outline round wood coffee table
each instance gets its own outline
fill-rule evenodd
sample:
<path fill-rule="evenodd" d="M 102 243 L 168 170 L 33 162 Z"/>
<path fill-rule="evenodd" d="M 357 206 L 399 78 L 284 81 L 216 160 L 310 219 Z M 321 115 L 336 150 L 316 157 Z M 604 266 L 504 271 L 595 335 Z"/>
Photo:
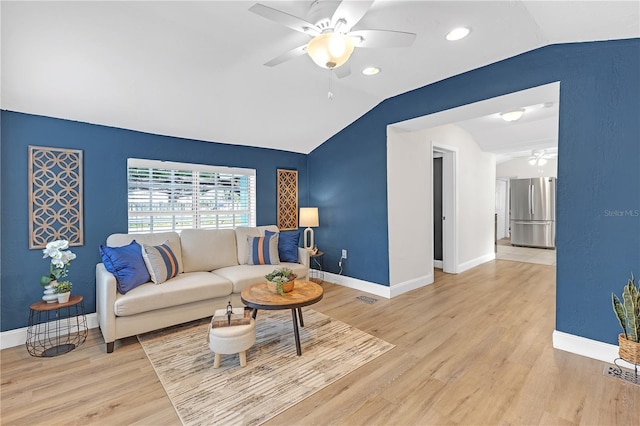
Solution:
<path fill-rule="evenodd" d="M 252 315 L 255 320 L 258 309 L 271 310 L 291 309 L 297 355 L 300 356 L 302 352 L 301 349 L 298 324 L 302 327 L 304 327 L 302 312 L 301 308 L 315 303 L 319 301 L 323 298 L 323 288 L 319 285 L 312 282 L 300 280 L 296 280 L 294 288 L 292 291 L 282 296 L 269 290 L 266 282 L 253 285 L 242 290 L 241 295 L 242 302 L 247 306 L 253 309 Z"/>

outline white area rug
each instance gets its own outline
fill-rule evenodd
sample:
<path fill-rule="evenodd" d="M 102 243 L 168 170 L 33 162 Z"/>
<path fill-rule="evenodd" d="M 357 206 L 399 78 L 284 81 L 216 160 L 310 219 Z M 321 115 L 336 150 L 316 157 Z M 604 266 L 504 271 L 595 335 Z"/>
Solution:
<path fill-rule="evenodd" d="M 303 308 L 305 327 L 300 328 L 302 356 L 297 357 L 290 310 L 272 311 L 259 311 L 256 324 L 257 342 L 247 353 L 247 366 L 241 369 L 237 355 L 223 355 L 221 368 L 213 369 L 214 356 L 207 344 L 208 322 L 182 325 L 138 336 L 139 340 L 183 423 L 187 425 L 257 425 L 266 421 L 388 351 L 392 349 L 393 345 L 313 310 Z"/>

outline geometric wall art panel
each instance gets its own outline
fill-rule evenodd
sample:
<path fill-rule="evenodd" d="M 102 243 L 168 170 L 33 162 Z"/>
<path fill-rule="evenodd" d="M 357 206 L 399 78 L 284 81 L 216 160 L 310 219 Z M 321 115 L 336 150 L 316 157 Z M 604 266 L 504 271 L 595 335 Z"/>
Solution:
<path fill-rule="evenodd" d="M 278 228 L 281 230 L 291 230 L 298 229 L 298 172 L 294 170 L 277 169 L 277 195 L 278 199 L 277 208 L 277 214 Z"/>
<path fill-rule="evenodd" d="M 70 246 L 79 246 L 84 244 L 83 225 L 83 163 L 82 150 L 33 146 L 29 146 L 29 249 L 35 249 L 44 248 L 48 242 L 60 239 L 68 240 Z"/>

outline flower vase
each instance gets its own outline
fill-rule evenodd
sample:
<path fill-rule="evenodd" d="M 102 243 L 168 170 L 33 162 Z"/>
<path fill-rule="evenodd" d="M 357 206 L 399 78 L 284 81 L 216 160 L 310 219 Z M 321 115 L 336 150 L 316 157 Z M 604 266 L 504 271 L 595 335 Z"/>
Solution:
<path fill-rule="evenodd" d="M 71 292 L 67 292 L 65 293 L 61 293 L 57 294 L 57 299 L 58 303 L 66 303 L 69 301 L 70 295 Z"/>
<path fill-rule="evenodd" d="M 54 293 L 56 288 L 58 284 L 56 280 L 52 280 L 49 284 L 44 287 L 44 294 L 42 298 L 46 303 L 57 303 L 58 299 L 58 295 Z"/>
<path fill-rule="evenodd" d="M 290 292 L 294 289 L 295 281 L 291 281 L 283 283 L 282 288 L 283 292 L 286 293 Z M 277 282 L 267 281 L 267 286 L 271 292 L 278 294 L 279 294 Z"/>

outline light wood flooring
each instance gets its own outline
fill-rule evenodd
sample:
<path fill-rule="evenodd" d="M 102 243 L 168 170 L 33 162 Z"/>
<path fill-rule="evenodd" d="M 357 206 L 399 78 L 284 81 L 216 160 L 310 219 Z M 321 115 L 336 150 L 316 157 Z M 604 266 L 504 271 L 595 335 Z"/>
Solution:
<path fill-rule="evenodd" d="M 640 388 L 603 375 L 604 363 L 553 349 L 551 339 L 555 321 L 555 266 L 495 260 L 458 275 L 436 274 L 436 284 L 388 300 L 380 298 L 376 303 L 367 304 L 355 298 L 364 293 L 325 282 L 325 298 L 312 308 L 395 344 L 396 348 L 364 366 L 269 421 L 268 425 L 415 425 L 448 424 L 471 425 L 515 424 L 520 425 L 640 425 Z M 1 351 L 1 424 L 6 425 L 74 424 L 119 425 L 178 425 L 179 421 L 164 390 L 136 339 L 130 338 L 117 343 L 114 353 L 107 355 L 98 330 L 90 330 L 88 342 L 71 353 L 53 359 L 31 358 L 23 346 Z"/>
<path fill-rule="evenodd" d="M 509 238 L 498 240 L 496 256 L 496 259 L 517 261 L 529 263 L 536 263 L 548 265 L 556 265 L 556 250 L 526 247 L 511 246 Z"/>

